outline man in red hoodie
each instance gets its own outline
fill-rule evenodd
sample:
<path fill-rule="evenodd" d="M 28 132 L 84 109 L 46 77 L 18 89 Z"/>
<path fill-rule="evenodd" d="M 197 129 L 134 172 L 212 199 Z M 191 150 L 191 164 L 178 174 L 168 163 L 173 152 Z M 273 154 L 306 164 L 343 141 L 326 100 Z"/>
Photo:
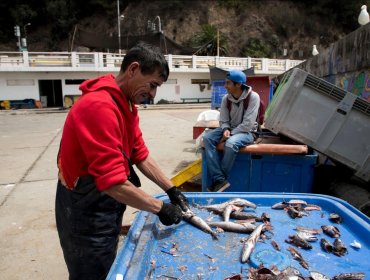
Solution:
<path fill-rule="evenodd" d="M 169 73 L 167 61 L 157 48 L 144 44 L 138 44 L 125 55 L 118 76 L 109 75 L 86 81 L 80 85 L 82 96 L 70 111 L 65 122 L 58 158 L 59 176 L 56 197 L 56 222 L 61 245 L 69 272 L 69 279 L 105 279 L 115 258 L 122 218 L 126 205 L 156 214 L 164 225 L 178 224 L 181 220 L 182 211 L 187 211 L 189 206 L 186 198 L 171 182 L 151 157 L 142 137 L 142 133 L 139 127 L 139 118 L 135 104 L 139 104 L 149 98 L 154 99 L 157 87 L 167 80 Z M 146 176 L 166 192 L 171 202 L 167 203 L 153 197 L 140 189 L 140 181 L 133 168 L 133 163 Z"/>

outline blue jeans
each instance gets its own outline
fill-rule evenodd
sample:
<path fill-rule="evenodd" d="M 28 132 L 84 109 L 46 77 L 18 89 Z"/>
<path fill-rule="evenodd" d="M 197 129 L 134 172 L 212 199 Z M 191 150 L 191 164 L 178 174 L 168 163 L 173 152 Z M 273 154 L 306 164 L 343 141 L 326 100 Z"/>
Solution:
<path fill-rule="evenodd" d="M 205 156 L 207 164 L 207 168 L 209 173 L 211 177 L 212 184 L 214 184 L 226 180 L 231 169 L 233 165 L 238 152 L 241 147 L 251 144 L 254 140 L 253 134 L 248 132 L 249 133 L 242 133 L 231 135 L 229 139 L 226 140 L 224 148 L 224 152 L 222 158 L 220 158 L 219 153 L 216 149 L 216 146 L 220 143 L 223 133 L 221 128 L 216 128 L 203 136 L 203 141 L 205 148 Z"/>

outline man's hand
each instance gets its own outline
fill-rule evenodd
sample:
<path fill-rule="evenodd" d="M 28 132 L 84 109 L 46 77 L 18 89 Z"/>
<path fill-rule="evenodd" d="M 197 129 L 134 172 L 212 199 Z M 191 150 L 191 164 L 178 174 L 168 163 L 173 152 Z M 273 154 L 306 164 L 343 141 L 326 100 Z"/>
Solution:
<path fill-rule="evenodd" d="M 188 200 L 175 186 L 173 187 L 172 187 L 166 191 L 167 194 L 170 199 L 171 203 L 176 205 L 180 206 L 183 211 L 186 212 L 190 209 L 189 208 Z"/>
<path fill-rule="evenodd" d="M 160 210 L 157 214 L 161 223 L 167 226 L 174 224 L 178 224 L 181 221 L 182 217 L 182 212 L 179 206 L 168 203 L 163 203 L 163 204 Z"/>
<path fill-rule="evenodd" d="M 224 131 L 221 139 L 220 142 L 225 142 L 229 137 L 230 139 L 230 135 L 231 133 L 229 129 L 225 129 Z"/>

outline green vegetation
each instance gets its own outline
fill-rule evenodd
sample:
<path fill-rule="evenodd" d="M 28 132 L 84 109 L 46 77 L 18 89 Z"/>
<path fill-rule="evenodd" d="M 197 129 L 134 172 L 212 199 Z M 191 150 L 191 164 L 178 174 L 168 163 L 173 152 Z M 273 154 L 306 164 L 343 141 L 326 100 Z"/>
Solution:
<path fill-rule="evenodd" d="M 279 39 L 287 41 L 296 34 L 299 38 L 310 37 L 319 37 L 320 43 L 326 45 L 338 34 L 348 33 L 358 28 L 357 18 L 360 11 L 360 6 L 364 4 L 370 6 L 370 0 L 364 0 L 360 2 L 356 0 L 292 0 L 287 2 L 296 9 L 276 9 L 269 11 L 269 17 L 265 19 L 273 29 L 274 35 L 266 34 L 257 38 L 247 38 L 245 45 L 241 49 L 241 54 L 248 56 L 255 56 L 259 55 L 270 57 L 278 52 Z M 1 0 L 0 5 L 0 42 L 5 44 L 11 41 L 15 41 L 13 26 L 19 25 L 23 36 L 27 22 L 32 24 L 27 29 L 29 33 L 41 26 L 50 34 L 40 33 L 36 36 L 31 36 L 34 40 L 43 41 L 48 40 L 49 50 L 58 50 L 58 44 L 71 36 L 75 25 L 84 19 L 98 15 L 107 18 L 113 29 L 116 25 L 117 8 L 115 0 Z M 192 47 L 198 47 L 198 55 L 217 55 L 217 28 L 209 24 L 209 20 L 206 14 L 200 20 L 201 30 L 183 41 L 187 40 Z M 188 14 L 184 13 L 185 8 L 191 11 L 191 6 L 199 1 L 169 0 L 153 0 L 157 5 L 160 16 L 170 13 L 175 15 L 179 24 L 186 21 Z M 213 0 L 220 8 L 235 9 L 235 15 L 248 17 L 248 5 L 259 5 L 263 7 L 265 1 L 245 0 Z M 228 43 L 230 39 L 228 33 L 219 33 L 219 46 L 220 55 L 228 55 Z M 136 5 L 148 0 L 119 0 L 121 12 L 129 5 Z M 255 26 L 260 33 L 264 31 L 262 26 Z M 338 26 L 337 30 L 333 30 L 332 26 Z M 235 18 L 235 24 L 238 25 L 238 18 Z M 171 30 L 178 30 L 175 25 Z"/>
<path fill-rule="evenodd" d="M 213 56 L 217 55 L 217 38 L 219 42 L 219 56 L 223 56 L 227 54 L 227 39 L 225 35 L 220 32 L 217 36 L 217 27 L 207 24 L 201 26 L 201 31 L 195 34 L 191 39 L 190 43 L 192 47 L 198 48 L 197 55 Z"/>

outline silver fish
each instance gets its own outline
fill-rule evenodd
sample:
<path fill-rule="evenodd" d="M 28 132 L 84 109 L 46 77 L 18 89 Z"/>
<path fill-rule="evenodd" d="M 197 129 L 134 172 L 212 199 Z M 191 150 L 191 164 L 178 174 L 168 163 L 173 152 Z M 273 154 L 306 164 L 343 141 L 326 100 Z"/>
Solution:
<path fill-rule="evenodd" d="M 318 240 L 317 236 L 314 235 L 310 233 L 303 231 L 297 231 L 297 233 L 296 233 L 298 237 L 302 238 L 304 240 L 309 242 L 313 242 Z"/>
<path fill-rule="evenodd" d="M 322 209 L 320 206 L 312 204 L 307 204 L 304 208 L 305 211 L 316 211 L 314 210 L 318 211 L 321 211 Z"/>
<path fill-rule="evenodd" d="M 230 217 L 230 214 L 235 211 L 241 210 L 241 208 L 233 205 L 227 205 L 224 210 L 223 213 L 223 217 L 225 222 L 229 221 Z"/>
<path fill-rule="evenodd" d="M 361 273 L 361 272 L 359 273 L 345 273 L 337 275 L 332 278 L 334 280 L 361 280 L 365 278 L 365 273 Z"/>
<path fill-rule="evenodd" d="M 289 279 L 293 279 L 293 277 L 300 277 L 301 275 L 300 271 L 294 267 L 290 267 L 292 266 L 286 268 L 280 273 L 284 276 L 282 277 L 287 277 L 282 279 L 285 279 L 283 280 Z"/>
<path fill-rule="evenodd" d="M 329 280 L 331 279 L 327 276 L 321 273 L 315 271 L 311 271 L 310 273 L 310 277 L 314 280 Z"/>
<path fill-rule="evenodd" d="M 299 226 L 298 225 L 295 229 L 296 231 L 307 232 L 311 234 L 318 234 L 322 233 L 322 229 L 317 229 L 307 228 Z"/>
<path fill-rule="evenodd" d="M 205 221 L 200 217 L 196 215 L 192 212 L 190 211 L 186 211 L 188 212 L 183 212 L 183 219 L 191 224 L 205 232 L 210 234 L 213 238 L 214 239 L 218 239 L 217 235 Z"/>
<path fill-rule="evenodd" d="M 237 219 L 247 220 L 248 219 L 255 219 L 257 221 L 262 221 L 262 218 L 261 218 L 256 215 L 252 213 L 245 212 L 239 211 L 235 211 L 230 214 L 230 218 Z"/>
<path fill-rule="evenodd" d="M 274 209 L 279 209 L 281 210 L 288 206 L 288 203 L 283 201 L 284 202 L 279 202 L 274 204 L 274 206 L 273 204 L 271 208 Z"/>
<path fill-rule="evenodd" d="M 244 263 L 248 262 L 249 258 L 255 247 L 256 243 L 258 240 L 265 225 L 264 224 L 260 224 L 250 235 L 247 240 L 243 243 L 243 246 L 241 256 L 241 262 Z"/>
<path fill-rule="evenodd" d="M 256 228 L 256 226 L 254 224 L 250 223 L 236 223 L 228 221 L 221 221 L 219 222 L 213 222 L 209 223 L 209 226 L 212 227 L 217 227 L 222 229 L 225 231 L 243 233 L 249 233 L 253 232 Z"/>
<path fill-rule="evenodd" d="M 222 211 L 229 205 L 234 205 L 240 207 L 249 207 L 255 209 L 256 209 L 257 205 L 247 200 L 239 198 L 235 198 L 227 201 L 223 203 L 218 204 L 214 204 L 210 205 L 199 206 L 199 208 L 208 210 L 209 211 Z"/>
<path fill-rule="evenodd" d="M 289 200 L 288 203 L 290 205 L 307 205 L 307 202 L 303 200 L 293 199 L 291 200 Z"/>

